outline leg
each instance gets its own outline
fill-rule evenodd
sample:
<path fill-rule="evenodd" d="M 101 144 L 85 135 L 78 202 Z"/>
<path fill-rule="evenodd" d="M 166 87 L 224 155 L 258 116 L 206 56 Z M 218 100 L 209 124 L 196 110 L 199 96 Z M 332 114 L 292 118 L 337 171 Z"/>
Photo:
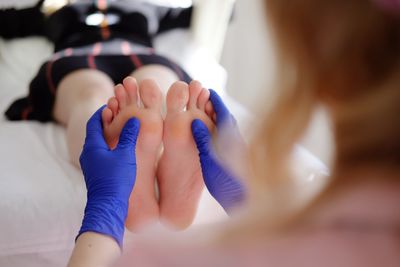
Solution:
<path fill-rule="evenodd" d="M 71 160 L 77 167 L 80 167 L 79 158 L 84 141 L 85 135 L 86 124 L 91 115 L 101 106 L 107 103 L 108 98 L 113 97 L 113 83 L 109 77 L 101 71 L 85 69 L 72 72 L 61 81 L 57 89 L 55 104 L 53 112 L 55 120 L 66 127 L 67 143 Z"/>
<path fill-rule="evenodd" d="M 189 86 L 183 82 L 176 83 L 171 87 L 172 84 L 178 80 L 177 76 L 171 69 L 158 65 L 148 65 L 131 74 L 139 80 L 146 79 L 154 79 L 160 87 L 164 98 L 168 102 L 163 104 L 163 117 L 165 117 L 163 139 L 164 151 L 157 168 L 157 175 L 154 167 L 152 175 L 145 179 L 143 179 L 138 169 L 138 183 L 146 183 L 146 188 L 154 189 L 154 177 L 157 176 L 160 196 L 159 195 L 160 215 L 162 220 L 173 227 L 179 229 L 183 229 L 190 225 L 194 218 L 198 203 L 203 187 L 203 181 L 199 162 L 198 153 L 193 140 L 190 127 L 191 123 L 194 118 L 200 118 L 211 128 L 213 123 L 209 117 L 210 113 L 210 105 L 206 105 L 209 97 L 209 92 L 201 87 L 200 83 L 194 82 Z M 138 214 L 140 209 L 140 204 L 135 199 L 140 192 L 131 194 L 132 211 L 128 215 L 128 222 Z"/>
<path fill-rule="evenodd" d="M 148 224 L 158 220 L 159 216 L 158 202 L 154 190 L 156 162 L 157 162 L 161 147 L 163 127 L 163 120 L 161 114 L 161 109 L 162 101 L 161 92 L 156 83 L 152 80 L 143 80 L 140 84 L 139 89 L 135 79 L 131 77 L 127 77 L 123 82 L 115 87 L 115 93 L 116 97 L 111 98 L 108 103 L 108 107 L 102 113 L 104 129 L 104 134 L 108 145 L 112 148 L 116 146 L 121 131 L 126 122 L 132 117 L 137 117 L 140 121 L 140 130 L 136 147 L 137 171 L 136 182 L 130 198 L 129 209 L 126 224 L 127 228 L 132 231 L 137 231 Z M 144 104 L 140 107 L 139 99 Z"/>
<path fill-rule="evenodd" d="M 209 91 L 203 88 L 199 82 L 193 81 L 189 86 L 185 83 L 181 82 L 176 82 L 169 91 L 167 97 L 167 114 L 164 123 L 164 133 L 163 137 L 164 151 L 162 156 L 159 162 L 157 176 L 160 192 L 160 216 L 163 221 L 178 229 L 183 229 L 189 226 L 193 221 L 201 193 L 204 186 L 197 149 L 192 136 L 191 129 L 191 123 L 196 118 L 201 119 L 207 125 L 210 130 L 213 128 L 213 123 L 209 115 L 211 114 L 207 109 L 209 97 Z"/>
<path fill-rule="evenodd" d="M 143 106 L 147 108 L 152 105 L 145 105 L 151 95 L 160 95 L 160 106 L 158 111 L 161 115 L 159 125 L 160 129 L 158 138 L 153 138 L 150 142 L 150 147 L 157 144 L 157 152 L 149 151 L 149 146 L 143 142 L 144 138 L 148 135 L 148 131 L 142 127 L 149 123 L 147 115 L 143 115 L 141 121 L 141 125 L 138 141 L 138 147 L 136 152 L 138 168 L 137 169 L 137 177 L 136 184 L 130 198 L 129 210 L 127 220 L 127 227 L 131 230 L 136 230 L 148 222 L 159 218 L 159 212 L 158 199 L 155 192 L 155 180 L 157 164 L 161 147 L 163 126 L 162 117 L 165 117 L 165 105 L 164 101 L 166 93 L 171 84 L 178 80 L 178 76 L 173 71 L 166 67 L 161 65 L 148 65 L 142 67 L 131 74 L 137 81 L 140 84 L 139 91 L 140 98 Z M 148 79 L 155 81 L 155 84 L 151 83 Z M 130 87 L 126 86 L 127 90 Z"/>

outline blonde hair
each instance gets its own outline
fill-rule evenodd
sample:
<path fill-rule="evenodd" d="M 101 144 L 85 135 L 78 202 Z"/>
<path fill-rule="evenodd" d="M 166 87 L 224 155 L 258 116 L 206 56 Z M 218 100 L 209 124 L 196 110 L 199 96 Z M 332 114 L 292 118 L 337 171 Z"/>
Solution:
<path fill-rule="evenodd" d="M 340 188 L 356 184 L 356 180 L 341 179 L 340 171 L 358 166 L 371 165 L 399 167 L 400 155 L 400 74 L 400 18 L 379 9 L 372 1 L 362 0 L 342 0 L 332 1 L 310 0 L 266 0 L 267 14 L 272 32 L 275 37 L 278 60 L 277 90 L 279 95 L 274 107 L 269 112 L 252 144 L 250 161 L 255 175 L 250 181 L 250 209 L 252 226 L 243 227 L 244 232 L 252 231 L 258 233 L 271 226 L 281 226 L 302 218 L 331 193 Z M 292 181 L 288 166 L 289 158 L 294 146 L 306 129 L 315 108 L 319 104 L 325 104 L 332 114 L 335 150 L 331 181 L 323 192 L 307 207 L 299 211 L 293 211 L 291 186 Z"/>

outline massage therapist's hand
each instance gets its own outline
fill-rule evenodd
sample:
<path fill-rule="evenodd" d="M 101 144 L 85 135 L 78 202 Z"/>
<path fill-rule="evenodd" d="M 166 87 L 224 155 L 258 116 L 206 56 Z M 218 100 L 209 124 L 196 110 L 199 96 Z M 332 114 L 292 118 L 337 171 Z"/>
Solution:
<path fill-rule="evenodd" d="M 222 165 L 221 161 L 218 158 L 213 145 L 211 135 L 207 127 L 202 121 L 197 119 L 192 122 L 192 133 L 199 151 L 199 154 L 203 177 L 207 188 L 211 194 L 228 213 L 233 208 L 243 202 L 245 198 L 245 187 L 238 178 L 232 172 Z M 228 146 L 244 144 L 235 120 L 227 108 L 222 101 L 219 95 L 214 91 L 210 89 L 210 100 L 214 108 L 216 115 L 217 133 L 225 132 L 229 132 L 229 141 L 225 144 L 222 145 L 221 149 L 229 151 L 233 149 Z"/>
<path fill-rule="evenodd" d="M 115 239 L 121 248 L 124 231 L 124 227 L 128 209 L 129 198 L 136 180 L 136 163 L 135 148 L 140 126 L 138 119 L 134 118 L 129 120 L 124 127 L 120 136 L 118 145 L 114 150 L 110 150 L 104 139 L 101 116 L 104 105 L 90 119 L 87 124 L 85 143 L 80 158 L 80 163 L 84 176 L 87 189 L 87 203 L 82 224 L 79 235 L 85 232 L 94 232 L 106 235 Z"/>

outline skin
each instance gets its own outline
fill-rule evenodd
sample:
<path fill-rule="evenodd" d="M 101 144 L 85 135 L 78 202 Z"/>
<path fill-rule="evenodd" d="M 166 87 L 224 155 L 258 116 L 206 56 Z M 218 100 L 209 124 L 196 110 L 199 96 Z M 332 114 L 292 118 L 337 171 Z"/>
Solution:
<path fill-rule="evenodd" d="M 112 238 L 108 236 L 92 232 L 84 232 L 77 240 L 75 246 L 68 264 L 68 267 L 103 267 L 112 265 L 121 255 L 121 250 L 116 241 Z"/>

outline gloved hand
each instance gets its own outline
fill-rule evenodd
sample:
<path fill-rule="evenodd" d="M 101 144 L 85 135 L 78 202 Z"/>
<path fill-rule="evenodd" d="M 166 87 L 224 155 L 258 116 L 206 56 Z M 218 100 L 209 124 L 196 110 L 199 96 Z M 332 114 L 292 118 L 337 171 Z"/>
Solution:
<path fill-rule="evenodd" d="M 233 208 L 244 201 L 246 191 L 244 186 L 240 180 L 230 171 L 226 167 L 222 166 L 222 162 L 218 158 L 212 143 L 212 137 L 206 125 L 200 120 L 197 119 L 192 122 L 192 133 L 198 149 L 203 177 L 207 188 L 211 194 L 219 203 L 223 207 L 227 213 Z M 229 146 L 240 144 L 244 144 L 237 126 L 235 120 L 226 107 L 219 96 L 215 91 L 210 90 L 210 100 L 213 106 L 216 116 L 216 122 L 218 133 L 229 131 L 230 140 L 229 144 L 223 145 L 222 149 L 230 149 Z"/>
<path fill-rule="evenodd" d="M 138 119 L 134 118 L 129 120 L 124 127 L 120 136 L 118 145 L 114 150 L 110 150 L 104 139 L 101 117 L 101 113 L 105 106 L 103 106 L 90 118 L 87 124 L 85 143 L 80 158 L 80 163 L 84 176 L 87 189 L 87 202 L 82 225 L 77 238 L 83 233 L 88 231 L 100 233 L 114 238 L 122 248 L 125 221 L 127 216 L 129 198 L 136 180 L 136 163 L 135 148 L 140 126 Z"/>

